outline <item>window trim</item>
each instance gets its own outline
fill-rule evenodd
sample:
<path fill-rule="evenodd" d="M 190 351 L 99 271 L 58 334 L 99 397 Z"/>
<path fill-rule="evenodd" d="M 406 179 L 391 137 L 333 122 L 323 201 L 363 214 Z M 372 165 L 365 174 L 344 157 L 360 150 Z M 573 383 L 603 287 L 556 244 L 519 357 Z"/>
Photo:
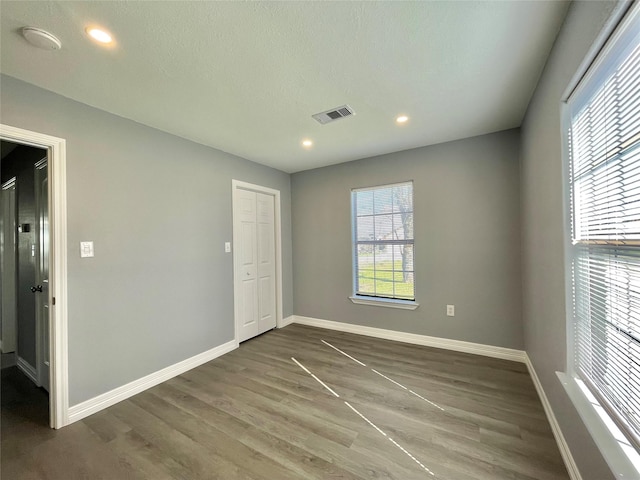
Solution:
<path fill-rule="evenodd" d="M 367 296 L 354 294 L 348 298 L 355 304 L 393 308 L 409 310 L 414 310 L 419 307 L 419 303 L 414 300 L 406 300 L 383 297 Z"/>
<path fill-rule="evenodd" d="M 572 264 L 575 246 L 572 241 L 571 218 L 570 162 L 568 132 L 571 125 L 571 114 L 570 101 L 587 93 L 579 88 L 602 74 L 602 69 L 612 62 L 611 52 L 632 23 L 640 21 L 640 4 L 636 3 L 632 6 L 626 2 L 619 2 L 573 78 L 563 97 L 561 104 L 561 120 L 564 229 L 565 310 L 567 351 L 565 372 L 556 372 L 559 380 L 610 468 L 619 478 L 636 478 L 640 472 L 640 452 L 633 446 L 617 425 L 615 418 L 608 411 L 608 406 L 597 398 L 578 373 L 575 362 Z"/>
<path fill-rule="evenodd" d="M 413 180 L 400 181 L 370 186 L 353 188 L 350 191 L 350 204 L 351 208 L 350 217 L 351 224 L 352 278 L 352 294 L 348 298 L 355 304 L 393 308 L 409 310 L 415 310 L 419 305 L 416 296 L 415 269 L 415 259 L 413 272 L 414 276 L 413 292 L 414 294 L 414 299 L 408 299 L 371 295 L 365 295 L 357 293 L 357 278 L 358 274 L 357 265 L 357 247 L 358 243 L 356 235 L 357 231 L 355 218 L 355 214 L 354 193 L 359 192 L 370 191 L 382 188 L 406 185 L 411 185 L 412 205 L 412 212 L 415 218 L 414 185 Z M 398 244 L 411 244 L 414 248 L 414 259 L 415 257 L 415 229 L 414 236 L 411 242 L 404 241 L 394 242 Z M 366 243 L 377 244 L 388 244 L 389 242 L 370 241 Z"/>

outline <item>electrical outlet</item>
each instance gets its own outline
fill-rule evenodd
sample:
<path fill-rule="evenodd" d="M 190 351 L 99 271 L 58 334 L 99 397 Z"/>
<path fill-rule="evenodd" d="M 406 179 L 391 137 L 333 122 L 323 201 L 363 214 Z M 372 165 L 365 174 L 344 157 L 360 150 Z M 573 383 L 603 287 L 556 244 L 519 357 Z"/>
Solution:
<path fill-rule="evenodd" d="M 446 312 L 447 316 L 451 316 L 451 317 L 455 316 L 455 306 L 453 305 L 447 305 L 446 308 Z"/>

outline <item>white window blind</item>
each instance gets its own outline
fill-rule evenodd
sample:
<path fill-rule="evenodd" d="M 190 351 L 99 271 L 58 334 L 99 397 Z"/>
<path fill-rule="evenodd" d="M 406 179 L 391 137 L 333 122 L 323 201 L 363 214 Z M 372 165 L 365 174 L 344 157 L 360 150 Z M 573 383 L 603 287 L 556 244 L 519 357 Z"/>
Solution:
<path fill-rule="evenodd" d="M 406 300 L 415 300 L 414 275 L 413 183 L 408 182 L 397 184 L 352 190 L 352 213 L 354 244 L 354 295 Z"/>
<path fill-rule="evenodd" d="M 573 338 L 574 370 L 596 396 L 637 450 L 640 445 L 640 25 L 636 20 L 609 44 L 568 101 L 569 121 L 567 136 L 569 143 L 572 249 Z"/>

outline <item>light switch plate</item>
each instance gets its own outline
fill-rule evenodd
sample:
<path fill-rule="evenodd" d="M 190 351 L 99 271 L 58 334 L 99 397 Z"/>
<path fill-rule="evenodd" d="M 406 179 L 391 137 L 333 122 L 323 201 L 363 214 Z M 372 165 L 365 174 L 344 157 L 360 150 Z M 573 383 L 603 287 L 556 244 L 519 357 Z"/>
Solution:
<path fill-rule="evenodd" d="M 226 253 L 230 253 L 231 251 L 231 242 L 225 242 L 225 251 Z"/>
<path fill-rule="evenodd" d="M 94 249 L 93 242 L 91 241 L 82 241 L 84 242 L 80 242 L 80 250 L 81 258 L 92 257 L 94 257 Z"/>

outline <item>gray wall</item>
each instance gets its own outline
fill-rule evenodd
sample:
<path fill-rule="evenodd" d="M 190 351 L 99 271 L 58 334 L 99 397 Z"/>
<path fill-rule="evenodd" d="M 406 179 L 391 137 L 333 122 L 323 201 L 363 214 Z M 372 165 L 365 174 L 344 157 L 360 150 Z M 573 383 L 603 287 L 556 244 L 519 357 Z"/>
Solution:
<path fill-rule="evenodd" d="M 296 315 L 518 349 L 524 348 L 521 315 L 519 157 L 519 129 L 391 154 L 299 173 L 292 175 L 293 261 L 294 269 L 294 311 Z M 379 185 L 414 180 L 416 298 L 421 307 L 411 311 L 353 304 L 348 298 L 352 293 L 352 249 L 350 207 L 350 192 L 353 188 Z M 456 317 L 446 317 L 446 304 L 456 304 Z"/>
<path fill-rule="evenodd" d="M 30 251 L 36 240 L 36 228 L 34 164 L 46 157 L 46 150 L 23 146 L 19 146 L 3 159 L 0 168 L 2 184 L 16 176 L 16 194 L 17 224 L 30 224 L 30 231 L 17 233 L 17 272 L 16 294 L 17 302 L 17 351 L 19 356 L 36 369 L 36 319 L 35 296 L 30 289 L 36 282 L 35 260 Z"/>
<path fill-rule="evenodd" d="M 284 316 L 292 315 L 290 175 L 144 126 L 87 106 L 6 76 L 1 76 L 1 119 L 2 123 L 67 139 L 69 362 L 70 406 L 231 340 L 233 336 L 233 284 L 232 255 L 224 253 L 224 242 L 232 240 L 231 178 L 264 185 L 281 191 L 282 215 Z M 79 241 L 95 241 L 95 258 L 80 259 Z"/>
<path fill-rule="evenodd" d="M 525 346 L 577 463 L 585 480 L 604 480 L 614 478 L 556 377 L 555 371 L 564 371 L 566 366 L 566 327 L 563 237 L 564 228 L 563 211 L 562 146 L 560 116 L 561 97 L 615 5 L 614 2 L 593 2 L 573 2 L 529 107 L 522 128 L 522 155 L 523 275 L 523 314 L 525 330 Z"/>

